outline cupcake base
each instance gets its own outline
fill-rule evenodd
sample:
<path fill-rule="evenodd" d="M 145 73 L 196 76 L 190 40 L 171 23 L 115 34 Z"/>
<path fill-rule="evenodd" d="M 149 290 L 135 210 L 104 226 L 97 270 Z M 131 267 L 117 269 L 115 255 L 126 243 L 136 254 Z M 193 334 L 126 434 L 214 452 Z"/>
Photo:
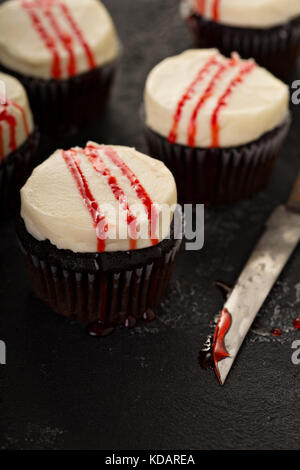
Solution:
<path fill-rule="evenodd" d="M 265 134 L 259 139 L 246 145 L 226 148 L 193 148 L 178 144 L 171 144 L 167 139 L 144 125 L 144 131 L 150 155 L 163 161 L 173 174 L 176 180 L 179 203 L 201 203 L 209 206 L 231 202 L 251 197 L 266 186 L 270 178 L 277 157 L 290 126 L 290 118 L 287 118 L 282 125 Z"/>
<path fill-rule="evenodd" d="M 68 79 L 58 80 L 51 79 L 49 80 L 32 77 L 24 76 L 0 65 L 0 70 L 8 74 L 15 76 L 23 85 L 26 89 L 34 116 L 41 132 L 55 136 L 62 136 L 75 134 L 80 128 L 101 115 L 101 113 L 108 99 L 117 66 L 117 59 L 114 62 L 94 69 L 86 73 L 75 76 Z"/>
<path fill-rule="evenodd" d="M 290 75 L 295 65 L 300 53 L 300 17 L 294 20 L 279 26 L 265 29 L 253 28 L 244 28 L 228 26 L 204 18 L 196 14 L 192 14 L 186 17 L 187 23 L 193 34 L 196 47 L 203 48 L 210 48 L 214 47 L 220 50 L 225 56 L 230 56 L 233 51 L 238 52 L 243 59 L 254 58 L 258 64 L 266 68 L 275 75 L 285 81 Z"/>
<path fill-rule="evenodd" d="M 37 297 L 49 304 L 54 311 L 70 319 L 86 325 L 92 325 L 89 330 L 92 335 L 108 334 L 116 325 L 123 324 L 129 327 L 133 327 L 138 319 L 149 320 L 151 311 L 159 304 L 165 292 L 170 280 L 175 258 L 182 240 L 175 240 L 173 227 L 170 239 L 165 239 L 156 246 L 131 252 L 77 253 L 67 250 L 59 250 L 48 241 L 37 241 L 27 231 L 23 220 L 20 216 L 17 221 L 17 232 L 19 241 L 24 254 L 33 289 Z"/>
<path fill-rule="evenodd" d="M 0 164 L 0 215 L 6 217 L 15 213 L 16 213 L 20 205 L 20 198 L 19 191 L 31 174 L 36 162 L 37 150 L 39 139 L 39 133 L 36 129 L 19 148 L 7 156 Z"/>

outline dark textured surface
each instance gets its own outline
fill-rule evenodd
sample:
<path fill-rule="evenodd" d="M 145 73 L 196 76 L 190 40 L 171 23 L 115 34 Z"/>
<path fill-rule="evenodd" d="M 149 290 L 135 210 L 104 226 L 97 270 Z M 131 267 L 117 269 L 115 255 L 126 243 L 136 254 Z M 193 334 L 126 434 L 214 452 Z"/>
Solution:
<path fill-rule="evenodd" d="M 90 338 L 82 328 L 55 315 L 32 295 L 21 256 L 16 243 L 12 222 L 0 226 L 0 338 L 7 343 L 7 366 L 0 366 L 0 448 L 43 449 L 254 449 L 300 449 L 299 366 L 292 365 L 292 341 L 300 336 L 292 327 L 293 318 L 300 315 L 300 246 L 295 252 L 259 315 L 259 329 L 251 331 L 224 388 L 220 387 L 213 373 L 201 371 L 197 363 L 198 351 L 209 324 L 222 304 L 222 298 L 213 286 L 215 278 L 234 282 L 262 229 L 263 224 L 271 210 L 286 199 L 299 165 L 299 138 L 300 108 L 293 107 L 294 125 L 268 189 L 252 200 L 206 212 L 205 248 L 199 252 L 181 252 L 169 293 L 159 310 L 160 319 L 130 331 L 123 329 L 105 339 Z M 105 143 L 133 145 L 145 151 L 138 114 L 145 77 L 153 65 L 166 56 L 179 52 L 191 45 L 190 37 L 179 17 L 176 0 L 105 0 L 113 15 L 124 45 L 124 53 L 114 95 L 103 125 L 96 124 L 93 130 L 84 130 L 75 143 L 83 143 L 89 137 Z M 68 143 L 44 142 L 44 156 L 54 147 Z M 274 327 L 283 329 L 282 337 L 272 337 L 268 332 Z"/>

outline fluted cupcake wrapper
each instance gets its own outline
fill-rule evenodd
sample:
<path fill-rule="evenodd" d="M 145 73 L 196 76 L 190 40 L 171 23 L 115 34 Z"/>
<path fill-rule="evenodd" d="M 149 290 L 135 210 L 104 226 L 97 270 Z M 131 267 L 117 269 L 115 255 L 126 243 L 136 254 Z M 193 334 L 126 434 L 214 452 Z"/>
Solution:
<path fill-rule="evenodd" d="M 176 180 L 179 202 L 192 204 L 201 203 L 208 205 L 214 205 L 226 203 L 248 198 L 263 189 L 267 184 L 271 176 L 276 159 L 290 126 L 290 117 L 282 125 L 267 133 L 259 139 L 251 143 L 237 147 L 225 148 L 193 148 L 178 144 L 172 144 L 165 138 L 153 131 L 149 127 L 144 126 L 145 137 L 149 148 L 150 155 L 163 161 L 173 174 Z"/>
<path fill-rule="evenodd" d="M 249 28 L 233 27 L 205 19 L 196 14 L 192 14 L 186 17 L 186 21 L 193 34 L 196 47 L 205 48 L 209 48 L 214 47 L 220 50 L 225 56 L 230 56 L 233 51 L 238 52 L 242 58 L 254 58 L 258 64 L 266 68 L 280 78 L 286 80 L 291 73 L 295 65 L 300 52 L 300 18 L 293 20 L 282 25 L 270 28 Z"/>
<path fill-rule="evenodd" d="M 19 191 L 31 173 L 36 163 L 37 151 L 39 140 L 39 133 L 36 129 L 26 140 L 23 144 L 0 162 L 0 210 L 1 216 L 7 217 L 17 211 L 20 203 L 20 198 Z"/>
<path fill-rule="evenodd" d="M 75 260 L 73 268 L 62 262 L 53 263 L 51 258 L 45 252 L 43 257 L 35 251 L 31 250 L 24 234 L 24 223 L 17 222 L 17 229 L 19 243 L 24 255 L 34 293 L 42 300 L 49 304 L 54 311 L 70 319 L 86 325 L 97 322 L 105 329 L 121 324 L 132 327 L 138 319 L 147 319 L 147 311 L 154 309 L 158 305 L 165 293 L 170 280 L 176 255 L 180 247 L 181 240 L 171 239 L 161 251 L 161 256 L 146 257 L 144 264 L 139 261 L 130 263 L 127 269 L 102 269 L 104 268 L 79 270 Z M 61 250 L 56 249 L 58 256 Z M 35 240 L 35 244 L 41 243 Z"/>
<path fill-rule="evenodd" d="M 32 77 L 24 76 L 0 65 L 0 70 L 16 77 L 23 85 L 27 91 L 31 107 L 36 121 L 41 131 L 47 134 L 61 136 L 73 134 L 81 127 L 99 116 L 108 99 L 111 87 L 116 71 L 118 59 L 108 64 L 97 68 L 85 73 L 67 79 L 59 80 L 49 79 L 49 80 Z"/>

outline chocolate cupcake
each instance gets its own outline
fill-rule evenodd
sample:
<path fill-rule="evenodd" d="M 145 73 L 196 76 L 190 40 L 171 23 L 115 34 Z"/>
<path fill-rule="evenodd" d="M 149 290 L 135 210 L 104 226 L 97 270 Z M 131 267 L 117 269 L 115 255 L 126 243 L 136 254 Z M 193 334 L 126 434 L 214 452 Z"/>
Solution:
<path fill-rule="evenodd" d="M 158 64 L 151 72 L 146 82 L 144 99 L 145 117 L 146 121 L 145 134 L 151 155 L 159 157 L 166 164 L 175 176 L 180 203 L 204 203 L 209 205 L 229 202 L 249 197 L 265 187 L 270 177 L 273 166 L 289 127 L 290 120 L 288 108 L 289 98 L 289 91 L 287 86 L 251 60 L 241 60 L 235 53 L 229 60 L 214 49 L 190 50 L 177 56 L 169 58 Z"/>
<path fill-rule="evenodd" d="M 118 323 L 132 328 L 138 319 L 150 320 L 154 319 L 153 309 L 157 306 L 165 292 L 170 279 L 175 257 L 181 243 L 180 230 L 174 231 L 174 210 L 177 200 L 176 187 L 173 176 L 162 163 L 138 152 L 134 148 L 100 145 L 90 142 L 84 149 L 76 147 L 68 151 L 58 150 L 42 164 L 36 168 L 21 191 L 21 216 L 17 223 L 17 233 L 25 258 L 34 291 L 38 297 L 46 302 L 58 313 L 84 324 L 89 324 L 91 334 L 108 334 Z"/>
<path fill-rule="evenodd" d="M 295 0 L 182 0 L 182 12 L 185 19 L 194 36 L 196 46 L 202 48 L 216 47 L 224 54 L 229 57 L 232 51 L 237 51 L 243 58 L 254 58 L 258 64 L 266 68 L 281 79 L 287 79 L 295 66 L 300 50 L 300 2 Z"/>
<path fill-rule="evenodd" d="M 0 5 L 0 68 L 18 78 L 26 88 L 36 120 L 43 133 L 60 135 L 74 132 L 84 124 L 99 116 L 108 96 L 115 71 L 119 52 L 119 44 L 113 23 L 105 7 L 97 0 L 12 0 Z"/>
<path fill-rule="evenodd" d="M 1 215 L 7 216 L 14 212 L 19 206 L 19 191 L 32 171 L 35 161 L 36 153 L 39 137 L 37 130 L 35 130 L 33 120 L 26 93 L 22 85 L 15 78 L 0 72 L 0 209 Z"/>

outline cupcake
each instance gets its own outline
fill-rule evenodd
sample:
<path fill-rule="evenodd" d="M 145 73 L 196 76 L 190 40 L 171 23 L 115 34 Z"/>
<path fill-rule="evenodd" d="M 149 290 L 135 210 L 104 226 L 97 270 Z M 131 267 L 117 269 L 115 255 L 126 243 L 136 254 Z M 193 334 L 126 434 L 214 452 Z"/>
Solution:
<path fill-rule="evenodd" d="M 287 79 L 295 65 L 300 51 L 300 2 L 295 0 L 185 0 L 181 2 L 183 15 L 194 36 L 196 46 L 202 48 L 216 47 L 224 54 L 229 57 L 232 51 L 237 51 L 243 58 L 253 58 L 262 66 L 266 68 L 280 78 Z"/>
<path fill-rule="evenodd" d="M 18 78 L 26 88 L 37 123 L 44 133 L 59 135 L 74 132 L 84 124 L 98 116 L 107 99 L 114 74 L 119 50 L 119 43 L 113 23 L 105 7 L 97 0 L 11 0 L 0 5 L 0 68 Z"/>
<path fill-rule="evenodd" d="M 151 154 L 156 155 L 165 163 L 175 176 L 180 203 L 204 203 L 210 205 L 230 202 L 249 197 L 265 187 L 270 177 L 273 166 L 290 124 L 288 105 L 289 101 L 289 91 L 287 86 L 264 69 L 257 66 L 253 60 L 243 60 L 235 53 L 230 59 L 223 56 L 215 49 L 189 50 L 177 56 L 168 58 L 160 63 L 151 71 L 146 82 L 144 98 L 145 122 L 145 135 Z"/>
<path fill-rule="evenodd" d="M 26 93 L 21 83 L 13 77 L 6 74 L 0 73 L 0 209 L 1 215 L 9 215 L 18 208 L 19 202 L 19 191 L 32 171 L 35 161 L 36 152 L 38 143 L 38 133 L 34 128 L 33 120 Z"/>
<path fill-rule="evenodd" d="M 132 148 L 117 146 L 105 146 L 89 142 L 85 149 L 77 147 L 67 151 L 59 150 L 34 170 L 21 191 L 21 211 L 17 226 L 18 237 L 23 251 L 35 294 L 50 305 L 55 312 L 89 326 L 91 334 L 104 335 L 111 332 L 116 325 L 123 324 L 128 327 L 133 327 L 138 319 L 151 320 L 155 317 L 153 312 L 167 289 L 176 254 L 181 243 L 180 232 L 176 229 L 174 212 L 177 200 L 176 187 L 173 176 L 163 163 L 140 153 Z"/>

